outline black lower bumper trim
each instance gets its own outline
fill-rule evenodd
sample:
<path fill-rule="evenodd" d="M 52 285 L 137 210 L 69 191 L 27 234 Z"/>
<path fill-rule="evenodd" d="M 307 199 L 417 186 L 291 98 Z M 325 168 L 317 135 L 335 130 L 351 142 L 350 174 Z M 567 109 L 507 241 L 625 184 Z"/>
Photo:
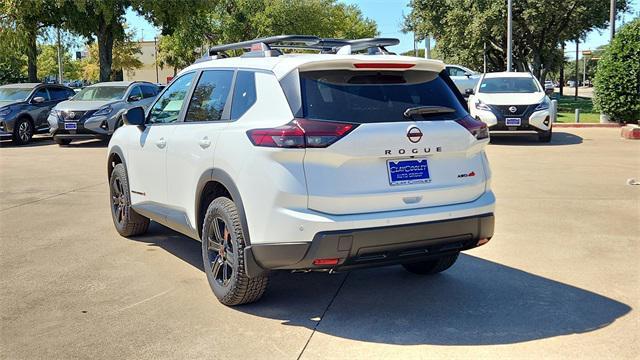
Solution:
<path fill-rule="evenodd" d="M 480 239 L 491 239 L 494 231 L 494 215 L 490 213 L 477 216 L 432 222 L 394 226 L 338 231 L 323 232 L 316 234 L 311 242 L 264 244 L 255 244 L 245 248 L 246 263 L 249 276 L 257 275 L 267 270 L 345 269 L 396 264 L 410 262 L 476 247 Z M 316 259 L 335 259 L 339 259 L 338 265 L 317 266 L 312 263 Z"/>
<path fill-rule="evenodd" d="M 99 139 L 103 140 L 107 138 L 107 136 L 106 135 L 96 134 L 55 134 L 53 139 L 67 139 L 72 140 L 93 139 Z"/>

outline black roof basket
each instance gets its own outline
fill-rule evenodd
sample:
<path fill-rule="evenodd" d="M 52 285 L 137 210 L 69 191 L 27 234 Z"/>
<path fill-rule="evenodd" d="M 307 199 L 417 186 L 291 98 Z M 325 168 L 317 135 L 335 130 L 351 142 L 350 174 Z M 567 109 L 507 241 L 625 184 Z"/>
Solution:
<path fill-rule="evenodd" d="M 358 51 L 367 50 L 369 54 L 394 54 L 387 51 L 385 47 L 399 44 L 399 40 L 394 38 L 369 38 L 349 40 L 344 39 L 321 38 L 316 36 L 302 35 L 280 35 L 269 37 L 259 38 L 247 41 L 240 42 L 215 46 L 210 48 L 208 52 L 209 56 L 226 57 L 225 51 L 234 50 L 252 50 L 242 55 L 247 57 L 260 56 L 278 56 L 282 53 L 277 49 L 291 49 L 312 50 L 319 51 L 323 53 L 335 53 L 345 46 L 350 46 L 349 53 Z"/>

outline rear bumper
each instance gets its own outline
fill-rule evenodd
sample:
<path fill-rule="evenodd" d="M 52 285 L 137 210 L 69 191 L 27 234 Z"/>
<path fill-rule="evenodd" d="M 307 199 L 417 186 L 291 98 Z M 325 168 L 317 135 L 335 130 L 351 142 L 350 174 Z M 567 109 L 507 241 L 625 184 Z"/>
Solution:
<path fill-rule="evenodd" d="M 245 248 L 246 269 L 248 276 L 256 276 L 268 270 L 314 270 L 331 269 L 340 270 L 414 262 L 476 247 L 480 240 L 492 238 L 494 230 L 494 213 L 461 218 L 412 224 L 350 230 L 320 232 L 316 234 L 311 242 L 260 244 L 251 245 Z M 338 259 L 337 265 L 313 265 L 315 259 Z"/>

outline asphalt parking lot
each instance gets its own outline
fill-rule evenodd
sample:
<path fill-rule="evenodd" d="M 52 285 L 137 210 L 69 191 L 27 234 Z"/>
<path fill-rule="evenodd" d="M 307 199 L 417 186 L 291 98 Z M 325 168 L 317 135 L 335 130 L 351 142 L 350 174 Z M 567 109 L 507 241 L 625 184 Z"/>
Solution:
<path fill-rule="evenodd" d="M 551 144 L 540 144 L 535 137 L 497 137 L 487 150 L 493 169 L 493 186 L 497 199 L 495 237 L 486 245 L 466 253 L 452 269 L 431 279 L 410 274 L 398 266 L 356 271 L 342 275 L 276 273 L 264 298 L 260 303 L 230 309 L 218 303 L 211 292 L 203 272 L 199 243 L 154 223 L 148 235 L 129 240 L 116 234 L 109 212 L 104 143 L 93 142 L 61 148 L 45 138 L 21 149 L 4 143 L 0 147 L 0 353 L 2 359 L 61 358 L 211 359 L 430 358 L 587 358 L 636 359 L 640 357 L 640 197 L 640 186 L 627 185 L 627 178 L 640 179 L 640 141 L 621 140 L 618 129 L 558 129 Z"/>

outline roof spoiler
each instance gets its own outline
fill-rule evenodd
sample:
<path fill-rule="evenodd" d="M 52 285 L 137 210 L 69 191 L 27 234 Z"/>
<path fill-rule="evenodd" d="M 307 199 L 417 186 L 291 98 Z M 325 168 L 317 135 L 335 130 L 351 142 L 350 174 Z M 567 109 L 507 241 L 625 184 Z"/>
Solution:
<path fill-rule="evenodd" d="M 251 50 L 242 55 L 246 57 L 253 57 L 278 56 L 282 54 L 278 49 L 290 49 L 313 50 L 331 54 L 331 53 L 350 54 L 357 51 L 367 50 L 369 55 L 384 54 L 394 54 L 386 50 L 386 46 L 391 46 L 399 44 L 399 40 L 395 38 L 381 38 L 345 39 L 321 38 L 316 36 L 304 35 L 280 35 L 278 36 L 266 37 L 240 42 L 215 46 L 210 48 L 206 59 L 227 57 L 225 52 L 231 50 Z"/>

